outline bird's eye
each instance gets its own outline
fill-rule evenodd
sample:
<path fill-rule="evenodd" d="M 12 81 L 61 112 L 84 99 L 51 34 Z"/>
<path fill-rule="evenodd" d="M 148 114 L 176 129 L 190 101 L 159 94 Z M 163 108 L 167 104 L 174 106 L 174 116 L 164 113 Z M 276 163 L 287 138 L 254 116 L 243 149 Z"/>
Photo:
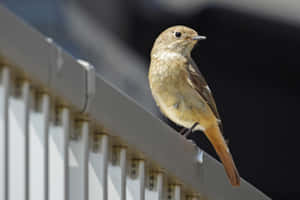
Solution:
<path fill-rule="evenodd" d="M 175 37 L 180 38 L 182 34 L 180 33 L 182 32 L 175 32 Z"/>

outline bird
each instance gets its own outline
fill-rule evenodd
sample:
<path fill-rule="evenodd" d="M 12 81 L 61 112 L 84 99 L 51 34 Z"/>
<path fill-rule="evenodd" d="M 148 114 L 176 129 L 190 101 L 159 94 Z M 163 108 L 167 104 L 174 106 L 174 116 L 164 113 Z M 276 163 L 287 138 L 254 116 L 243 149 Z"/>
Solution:
<path fill-rule="evenodd" d="M 199 35 L 194 29 L 181 25 L 177 25 L 168 28 L 158 35 L 154 43 L 151 52 L 150 68 L 148 74 L 149 83 L 152 95 L 162 114 L 178 125 L 182 126 L 190 132 L 194 130 L 201 130 L 206 136 L 214 148 L 219 157 L 222 162 L 227 175 L 232 186 L 240 186 L 240 176 L 228 147 L 222 133 L 222 124 L 213 95 L 206 81 L 191 56 L 191 52 L 198 41 L 206 39 L 206 37 Z"/>

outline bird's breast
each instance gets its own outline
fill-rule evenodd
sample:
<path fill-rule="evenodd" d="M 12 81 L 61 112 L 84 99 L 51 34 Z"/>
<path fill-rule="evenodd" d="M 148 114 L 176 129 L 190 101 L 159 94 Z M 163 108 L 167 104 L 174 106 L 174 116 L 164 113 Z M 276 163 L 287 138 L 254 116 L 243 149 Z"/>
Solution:
<path fill-rule="evenodd" d="M 150 82 L 161 84 L 178 84 L 179 80 L 184 80 L 188 76 L 186 68 L 188 60 L 183 57 L 167 57 L 164 59 L 152 59 L 149 72 L 149 78 Z"/>
<path fill-rule="evenodd" d="M 165 115 L 173 121 L 178 124 L 187 127 L 192 126 L 194 122 L 198 122 L 201 120 L 204 124 L 210 118 L 210 114 L 209 109 L 207 104 L 194 88 L 192 88 L 188 82 L 188 73 L 185 68 L 179 66 L 169 65 L 154 66 L 157 70 L 153 70 L 153 65 L 150 69 L 149 76 L 150 86 L 155 100 L 157 104 Z"/>

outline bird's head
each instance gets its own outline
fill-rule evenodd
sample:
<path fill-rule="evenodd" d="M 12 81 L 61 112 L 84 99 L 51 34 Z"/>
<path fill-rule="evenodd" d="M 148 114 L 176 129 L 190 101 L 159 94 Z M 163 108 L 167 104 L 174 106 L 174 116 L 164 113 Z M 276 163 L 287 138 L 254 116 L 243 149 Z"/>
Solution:
<path fill-rule="evenodd" d="M 174 26 L 167 29 L 160 34 L 157 38 L 153 46 L 151 54 L 152 55 L 168 51 L 166 52 L 178 53 L 185 56 L 189 56 L 194 46 L 199 40 L 203 40 L 207 37 L 198 35 L 198 33 L 194 30 L 188 27 L 179 25 L 178 26 Z"/>

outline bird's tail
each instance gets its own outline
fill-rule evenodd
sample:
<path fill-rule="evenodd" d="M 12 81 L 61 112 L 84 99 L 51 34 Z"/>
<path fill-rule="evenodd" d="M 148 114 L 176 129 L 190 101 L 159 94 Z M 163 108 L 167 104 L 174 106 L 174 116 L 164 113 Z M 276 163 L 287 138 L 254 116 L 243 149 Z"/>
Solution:
<path fill-rule="evenodd" d="M 228 177 L 230 181 L 233 186 L 239 186 L 240 184 L 240 177 L 237 169 L 234 162 L 231 154 L 228 148 L 220 130 L 217 126 L 212 126 L 214 127 L 206 128 L 205 133 L 208 138 L 214 147 L 218 155 L 222 162 Z"/>

